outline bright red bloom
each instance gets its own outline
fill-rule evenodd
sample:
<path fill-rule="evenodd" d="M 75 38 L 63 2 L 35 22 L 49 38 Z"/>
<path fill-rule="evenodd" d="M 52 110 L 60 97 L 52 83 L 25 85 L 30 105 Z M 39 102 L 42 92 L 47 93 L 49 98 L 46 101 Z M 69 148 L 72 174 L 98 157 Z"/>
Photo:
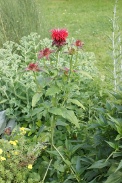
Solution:
<path fill-rule="evenodd" d="M 75 40 L 77 41 L 73 44 L 77 47 L 80 48 L 83 48 L 81 47 L 85 44 L 80 40 Z"/>
<path fill-rule="evenodd" d="M 49 55 L 53 52 L 55 51 L 48 49 L 50 48 L 45 48 L 45 49 L 40 51 L 38 55 L 38 59 L 40 59 L 44 57 L 46 57 L 47 60 L 49 60 Z"/>
<path fill-rule="evenodd" d="M 54 46 L 59 47 L 60 47 L 66 44 L 66 39 L 68 36 L 68 31 L 65 29 L 53 29 L 52 31 L 51 29 L 51 34 L 52 32 L 51 36 L 53 40 L 52 46 L 56 45 Z"/>
<path fill-rule="evenodd" d="M 35 72 L 36 71 L 37 72 L 41 70 L 38 65 L 37 63 L 30 63 L 26 69 L 28 72 L 30 70 Z"/>

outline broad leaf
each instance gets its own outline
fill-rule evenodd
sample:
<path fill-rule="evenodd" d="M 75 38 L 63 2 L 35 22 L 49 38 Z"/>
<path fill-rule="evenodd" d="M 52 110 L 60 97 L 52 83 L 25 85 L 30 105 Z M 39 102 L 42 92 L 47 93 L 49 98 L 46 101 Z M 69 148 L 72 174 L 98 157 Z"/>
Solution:
<path fill-rule="evenodd" d="M 63 116 L 62 110 L 61 109 L 56 107 L 53 107 L 49 109 L 49 112 L 55 115 Z"/>
<path fill-rule="evenodd" d="M 1 101 L 0 100 L 0 104 L 4 103 L 8 100 L 7 99 L 5 99 Z"/>
<path fill-rule="evenodd" d="M 62 117 L 63 117 L 72 123 L 78 128 L 80 128 L 80 126 L 78 120 L 73 111 L 69 110 L 63 108 L 62 111 Z"/>
<path fill-rule="evenodd" d="M 110 174 L 110 176 L 108 178 L 104 183 L 121 183 L 122 181 L 122 173 L 120 172 L 115 172 L 117 173 Z"/>
<path fill-rule="evenodd" d="M 60 108 L 52 107 L 53 108 L 49 109 L 49 112 L 53 114 L 61 116 L 66 119 L 70 122 L 74 124 L 76 127 L 80 128 L 80 126 L 78 122 L 78 120 L 73 111 L 72 110 L 68 110 L 64 108 Z"/>
<path fill-rule="evenodd" d="M 32 101 L 32 107 L 35 107 L 37 103 L 40 99 L 40 97 L 43 95 L 41 93 L 37 93 L 33 96 Z"/>
<path fill-rule="evenodd" d="M 121 160 L 115 172 L 116 172 L 120 169 L 122 168 L 122 160 Z"/>
<path fill-rule="evenodd" d="M 92 164 L 88 169 L 99 169 L 103 168 L 107 166 L 109 166 L 109 162 L 104 160 L 104 159 L 97 161 Z"/>
<path fill-rule="evenodd" d="M 47 96 L 54 96 L 60 92 L 60 89 L 56 86 L 52 86 L 47 90 L 46 95 Z"/>

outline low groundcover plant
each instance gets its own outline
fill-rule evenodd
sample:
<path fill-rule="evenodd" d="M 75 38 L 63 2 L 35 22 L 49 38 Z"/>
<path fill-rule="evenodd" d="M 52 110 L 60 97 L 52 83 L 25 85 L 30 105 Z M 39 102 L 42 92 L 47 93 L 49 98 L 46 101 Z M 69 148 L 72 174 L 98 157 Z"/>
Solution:
<path fill-rule="evenodd" d="M 31 142 L 31 140 L 27 139 L 26 134 L 26 130 L 23 126 L 22 128 L 18 128 L 14 129 L 14 130 L 10 136 L 6 135 L 4 135 L 4 139 L 0 139 L 0 181 L 1 183 L 6 182 L 14 182 L 12 183 L 19 182 L 39 182 L 40 178 L 40 176 L 33 171 L 32 170 L 35 162 L 38 157 L 43 149 L 45 149 L 41 145 L 34 142 Z"/>

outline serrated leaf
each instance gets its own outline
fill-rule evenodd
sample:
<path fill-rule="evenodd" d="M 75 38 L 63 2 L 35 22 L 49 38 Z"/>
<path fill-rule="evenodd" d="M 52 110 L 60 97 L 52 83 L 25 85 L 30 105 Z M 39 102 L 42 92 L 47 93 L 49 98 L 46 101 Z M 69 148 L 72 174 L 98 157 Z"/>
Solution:
<path fill-rule="evenodd" d="M 65 170 L 65 166 L 63 166 L 63 165 L 56 162 L 54 164 L 54 168 L 60 172 L 64 172 Z"/>
<path fill-rule="evenodd" d="M 85 110 L 85 107 L 76 99 L 70 99 L 66 102 L 70 102 L 80 107 Z"/>
<path fill-rule="evenodd" d="M 47 90 L 46 95 L 47 96 L 54 96 L 60 92 L 60 89 L 56 86 L 52 86 Z"/>
<path fill-rule="evenodd" d="M 92 164 L 88 169 L 99 169 L 103 168 L 107 166 L 109 166 L 109 162 L 104 160 L 104 159 L 97 161 Z"/>
<path fill-rule="evenodd" d="M 43 95 L 41 93 L 37 93 L 33 96 L 32 101 L 32 107 L 35 107 L 37 103 L 40 99 L 40 97 Z"/>
<path fill-rule="evenodd" d="M 62 117 L 63 117 L 72 123 L 78 128 L 80 128 L 80 127 L 77 117 L 76 117 L 74 112 L 70 110 L 64 109 L 62 109 Z"/>
<path fill-rule="evenodd" d="M 49 109 L 49 112 L 56 115 L 62 116 L 63 114 L 62 115 L 62 110 L 61 109 L 56 107 L 53 107 Z"/>
<path fill-rule="evenodd" d="M 53 108 L 49 109 L 49 112 L 53 114 L 61 116 L 66 119 L 70 122 L 74 124 L 77 128 L 81 128 L 80 127 L 77 117 L 76 117 L 74 112 L 72 110 L 68 110 L 64 108 L 60 108 L 52 107 Z"/>

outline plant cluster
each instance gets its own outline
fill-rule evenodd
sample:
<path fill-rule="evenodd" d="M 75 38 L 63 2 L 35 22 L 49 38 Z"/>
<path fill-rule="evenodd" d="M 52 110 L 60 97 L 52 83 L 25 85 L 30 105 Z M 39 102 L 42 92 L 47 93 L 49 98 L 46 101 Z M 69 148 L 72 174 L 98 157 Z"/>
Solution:
<path fill-rule="evenodd" d="M 79 166 L 81 160 L 77 151 L 80 149 L 81 153 L 85 154 L 80 143 L 81 139 L 84 144 L 87 140 L 89 144 L 91 140 L 87 138 L 87 131 L 86 127 L 88 122 L 93 119 L 95 119 L 96 114 L 92 115 L 94 105 L 98 106 L 101 105 L 100 98 L 106 97 L 100 91 L 100 85 L 95 86 L 96 81 L 95 76 L 99 74 L 94 64 L 94 55 L 89 53 L 84 53 L 82 49 L 84 43 L 79 40 L 67 40 L 68 31 L 64 29 L 55 29 L 51 31 L 52 41 L 47 39 L 40 41 L 38 34 L 31 34 L 30 36 L 22 38 L 19 45 L 12 42 L 6 43 L 1 51 L 0 58 L 1 56 L 1 73 L 3 77 L 1 79 L 1 109 L 6 109 L 8 118 L 15 118 L 20 124 L 30 128 L 28 136 L 33 135 L 35 139 L 35 134 L 37 135 L 36 139 L 41 139 L 42 142 L 48 142 L 49 146 L 46 154 L 39 158 L 41 162 L 42 166 L 37 165 L 37 171 L 39 175 L 42 175 L 41 180 L 46 179 L 44 172 L 48 163 L 53 171 L 50 171 L 49 176 L 46 177 L 52 182 L 58 178 L 58 181 L 62 182 L 66 180 L 80 181 Z M 64 176 L 65 170 L 69 174 Z M 84 132 L 81 136 L 81 127 Z M 53 160 L 53 167 L 51 163 Z M 99 103 L 97 102 L 99 97 Z"/>
<path fill-rule="evenodd" d="M 106 92 L 107 88 L 104 84 L 104 78 L 100 76 L 99 72 L 95 66 L 95 59 L 93 53 L 88 53 L 83 51 L 83 47 L 84 43 L 80 40 L 68 39 L 68 31 L 65 29 L 54 29 L 50 31 L 52 40 L 48 39 L 40 40 L 40 36 L 34 33 L 21 39 L 19 44 L 12 42 L 7 42 L 0 51 L 0 73 L 2 76 L 0 84 L 0 110 L 6 110 L 7 118 L 14 118 L 20 126 L 29 129 L 25 136 L 20 137 L 21 133 L 12 134 L 6 137 L 10 141 L 1 140 L 2 144 L 7 143 L 0 150 L 1 165 L 3 170 L 2 177 L 4 183 L 7 179 L 4 173 L 4 169 L 9 161 L 6 155 L 8 151 L 13 158 L 14 164 L 10 161 L 10 166 L 12 163 L 12 172 L 14 172 L 15 166 L 19 165 L 20 170 L 22 177 L 18 172 L 20 179 L 17 178 L 18 183 L 24 181 L 29 183 L 33 182 L 48 183 L 73 183 L 77 182 L 82 183 L 120 183 L 122 178 L 121 173 L 121 115 L 121 99 L 116 104 L 111 95 Z M 113 94 L 116 98 L 120 99 L 122 94 Z M 21 151 L 24 152 L 24 156 L 19 156 Z M 19 153 L 17 159 L 15 152 Z M 30 176 L 29 167 L 32 171 Z M 14 178 L 12 173 L 10 177 Z"/>
<path fill-rule="evenodd" d="M 24 182 L 22 183 L 30 182 L 28 183 L 36 182 L 38 183 L 40 179 L 40 176 L 34 171 L 32 171 L 32 169 L 38 157 L 46 146 L 38 142 L 38 143 L 35 142 L 27 138 L 26 133 L 28 129 L 23 128 L 25 127 L 18 128 L 18 127 L 12 132 L 11 136 L 9 136 L 6 134 L 4 135 L 4 139 L 0 139 L 0 182 L 3 183 L 8 182 L 6 183 L 11 183 L 11 182 L 15 183 Z"/>

